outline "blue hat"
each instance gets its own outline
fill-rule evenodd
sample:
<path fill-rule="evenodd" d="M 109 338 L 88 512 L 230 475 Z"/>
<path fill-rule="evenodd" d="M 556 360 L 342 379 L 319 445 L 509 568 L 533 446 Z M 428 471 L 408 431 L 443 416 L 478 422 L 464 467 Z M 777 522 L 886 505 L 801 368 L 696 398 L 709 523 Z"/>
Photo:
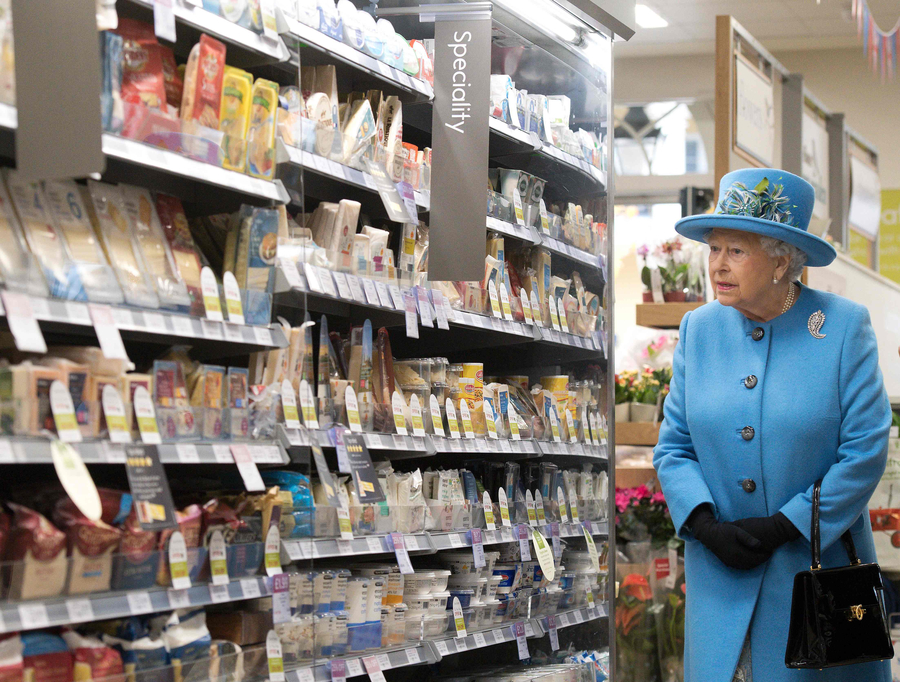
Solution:
<path fill-rule="evenodd" d="M 815 197 L 814 189 L 806 180 L 785 171 L 776 169 L 742 169 L 723 175 L 720 183 L 718 204 L 714 213 L 686 217 L 676 223 L 675 228 L 678 233 L 692 240 L 704 242 L 707 234 L 714 228 L 740 230 L 778 239 L 797 247 L 807 255 L 808 266 L 826 266 L 836 258 L 836 251 L 830 243 L 807 232 Z"/>

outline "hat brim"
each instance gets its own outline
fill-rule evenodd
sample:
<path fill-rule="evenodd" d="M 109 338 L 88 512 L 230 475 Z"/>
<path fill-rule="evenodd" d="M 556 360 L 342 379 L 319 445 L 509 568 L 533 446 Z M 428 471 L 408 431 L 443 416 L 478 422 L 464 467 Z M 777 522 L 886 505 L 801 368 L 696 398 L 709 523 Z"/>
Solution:
<path fill-rule="evenodd" d="M 836 259 L 836 250 L 832 245 L 823 239 L 807 232 L 781 223 L 755 217 L 723 214 L 703 214 L 684 218 L 678 221 L 675 226 L 676 232 L 689 239 L 705 243 L 705 237 L 712 230 L 718 228 L 745 231 L 781 240 L 798 248 L 808 256 L 806 265 L 814 267 L 827 266 Z"/>

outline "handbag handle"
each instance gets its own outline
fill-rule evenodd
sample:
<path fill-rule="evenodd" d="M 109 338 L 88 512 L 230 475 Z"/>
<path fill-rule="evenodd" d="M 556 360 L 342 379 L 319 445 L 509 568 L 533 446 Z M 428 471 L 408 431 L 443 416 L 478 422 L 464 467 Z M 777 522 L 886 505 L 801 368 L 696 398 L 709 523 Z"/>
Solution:
<path fill-rule="evenodd" d="M 811 570 L 815 571 L 821 569 L 820 552 L 820 546 L 821 542 L 820 537 L 819 518 L 820 498 L 821 480 L 817 480 L 814 486 L 812 500 L 812 505 L 811 528 L 810 534 L 811 540 Z M 841 535 L 841 540 L 847 552 L 851 564 L 856 565 L 860 563 L 860 561 L 849 529 Z"/>

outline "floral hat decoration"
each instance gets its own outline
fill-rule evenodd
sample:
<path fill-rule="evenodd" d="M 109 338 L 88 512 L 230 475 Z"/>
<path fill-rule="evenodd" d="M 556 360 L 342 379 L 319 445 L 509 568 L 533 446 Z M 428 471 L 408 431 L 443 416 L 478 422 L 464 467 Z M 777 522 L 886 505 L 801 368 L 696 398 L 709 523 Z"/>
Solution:
<path fill-rule="evenodd" d="M 705 242 L 707 234 L 714 228 L 739 230 L 779 239 L 796 247 L 807 254 L 807 266 L 826 266 L 836 258 L 836 252 L 833 246 L 823 239 L 807 232 L 815 199 L 814 189 L 806 180 L 783 170 L 764 168 L 736 170 L 723 176 L 720 182 L 718 203 L 714 213 L 686 217 L 677 222 L 675 228 L 679 234 L 696 241 Z"/>

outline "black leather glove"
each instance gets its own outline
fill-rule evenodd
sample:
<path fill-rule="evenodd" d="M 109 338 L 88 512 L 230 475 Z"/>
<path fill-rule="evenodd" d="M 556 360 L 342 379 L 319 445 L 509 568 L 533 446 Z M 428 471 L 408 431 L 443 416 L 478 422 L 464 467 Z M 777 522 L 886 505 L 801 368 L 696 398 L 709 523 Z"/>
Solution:
<path fill-rule="evenodd" d="M 771 555 L 771 550 L 766 549 L 759 540 L 743 529 L 732 523 L 717 521 L 709 505 L 702 505 L 693 512 L 687 522 L 693 533 L 694 537 L 715 554 L 720 561 L 730 568 L 745 570 L 752 569 L 768 560 Z"/>
<path fill-rule="evenodd" d="M 747 518 L 734 521 L 734 525 L 742 529 L 761 542 L 763 548 L 771 552 L 787 542 L 798 539 L 802 535 L 789 519 L 780 512 L 772 516 Z"/>

